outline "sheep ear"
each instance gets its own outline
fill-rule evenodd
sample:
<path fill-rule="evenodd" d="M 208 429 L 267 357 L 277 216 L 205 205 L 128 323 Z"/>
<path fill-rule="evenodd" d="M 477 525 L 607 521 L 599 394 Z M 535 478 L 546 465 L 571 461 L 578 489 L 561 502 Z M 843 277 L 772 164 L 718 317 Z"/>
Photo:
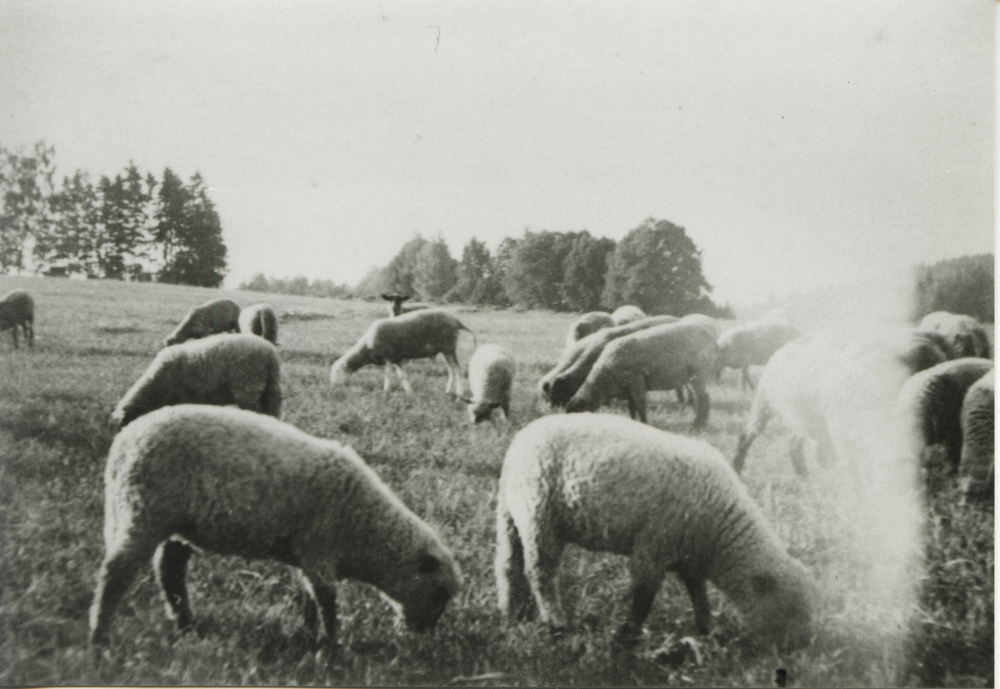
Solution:
<path fill-rule="evenodd" d="M 754 592 L 759 595 L 767 595 L 775 592 L 778 588 L 777 582 L 773 576 L 769 574 L 757 574 L 750 577 L 750 583 Z"/>
<path fill-rule="evenodd" d="M 417 567 L 418 574 L 424 575 L 433 574 L 440 570 L 441 565 L 440 560 L 433 556 L 425 553 L 418 558 Z"/>

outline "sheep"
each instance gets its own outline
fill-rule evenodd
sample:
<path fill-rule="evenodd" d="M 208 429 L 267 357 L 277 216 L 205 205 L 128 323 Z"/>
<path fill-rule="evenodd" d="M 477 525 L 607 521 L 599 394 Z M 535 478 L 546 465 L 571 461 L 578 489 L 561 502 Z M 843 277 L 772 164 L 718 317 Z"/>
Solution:
<path fill-rule="evenodd" d="M 970 357 L 992 358 L 990 339 L 985 330 L 979 322 L 971 316 L 939 311 L 928 314 L 920 321 L 919 328 L 925 330 L 932 330 L 943 334 L 948 339 L 950 359 Z"/>
<path fill-rule="evenodd" d="M 566 405 L 566 412 L 592 411 L 610 397 L 623 397 L 627 400 L 631 417 L 647 422 L 646 395 L 648 390 L 672 390 L 689 384 L 693 390 L 696 403 L 696 415 L 693 428 L 701 428 L 707 422 L 710 402 L 705 384 L 715 373 L 718 363 L 717 339 L 710 330 L 696 323 L 686 323 L 682 321 L 652 327 L 614 340 L 605 347 L 580 387 Z"/>
<path fill-rule="evenodd" d="M 622 325 L 646 318 L 646 314 L 639 307 L 632 305 L 625 305 L 616 309 L 611 315 L 614 325 L 618 326 Z"/>
<path fill-rule="evenodd" d="M 811 333 L 791 341 L 774 353 L 760 377 L 748 418 L 740 435 L 733 463 L 735 471 L 741 474 L 749 448 L 774 415 L 783 420 L 793 432 L 790 456 L 794 468 L 801 477 L 806 474 L 804 444 L 807 440 L 817 444 L 817 457 L 822 464 L 829 465 L 838 455 L 830 429 L 831 423 L 843 428 L 849 415 L 844 413 L 845 405 L 870 405 L 873 400 L 856 398 L 872 392 L 885 397 L 890 408 L 906 377 L 946 360 L 939 335 L 907 328 L 870 332 L 862 336 L 834 331 Z M 851 466 L 857 477 L 857 467 Z"/>
<path fill-rule="evenodd" d="M 137 418 L 162 407 L 187 403 L 226 405 L 230 404 L 279 418 L 282 400 L 279 359 L 275 347 L 259 336 L 243 334 L 220 334 L 167 347 L 160 351 L 146 370 L 118 403 L 111 417 L 112 428 L 124 428 Z"/>
<path fill-rule="evenodd" d="M 408 295 L 390 294 L 380 294 L 381 298 L 389 302 L 388 309 L 389 317 L 393 317 L 419 310 L 427 309 L 431 308 L 430 305 L 423 303 L 417 303 L 403 304 L 412 297 Z"/>
<path fill-rule="evenodd" d="M 276 346 L 278 345 L 278 318 L 271 306 L 265 303 L 260 303 L 249 306 L 241 310 L 238 321 L 239 325 L 239 331 L 243 333 L 252 334 L 262 337 Z"/>
<path fill-rule="evenodd" d="M 754 390 L 754 385 L 749 372 L 750 365 L 765 365 L 773 354 L 782 346 L 800 335 L 797 329 L 789 323 L 778 321 L 756 321 L 733 327 L 724 331 L 717 341 L 720 355 L 720 366 L 742 370 L 742 388 Z"/>
<path fill-rule="evenodd" d="M 202 338 L 214 334 L 240 331 L 239 321 L 240 307 L 234 302 L 228 299 L 217 299 L 200 305 L 191 309 L 177 327 L 164 341 L 167 346 L 179 344 L 191 339 Z"/>
<path fill-rule="evenodd" d="M 13 290 L 0 297 L 0 331 L 11 329 L 15 349 L 19 348 L 17 326 L 22 328 L 25 339 L 30 347 L 33 347 L 34 335 L 33 325 L 34 319 L 34 302 L 29 293 L 23 290 Z"/>
<path fill-rule="evenodd" d="M 384 393 L 388 393 L 391 384 L 390 371 L 394 368 L 407 395 L 412 394 L 413 390 L 400 364 L 409 359 L 430 358 L 442 353 L 449 371 L 445 391 L 461 397 L 463 384 L 456 352 L 459 331 L 464 330 L 476 335 L 450 313 L 440 309 L 428 309 L 374 321 L 354 346 L 334 362 L 331 368 L 330 381 L 333 386 L 343 385 L 348 375 L 369 364 L 384 365 Z"/>
<path fill-rule="evenodd" d="M 516 362 L 512 353 L 500 344 L 484 344 L 476 349 L 468 363 L 468 377 L 472 398 L 463 398 L 468 405 L 469 418 L 472 423 L 478 423 L 491 416 L 494 409 L 498 408 L 502 409 L 505 419 L 510 420 L 510 399 L 512 384 L 516 371 Z"/>
<path fill-rule="evenodd" d="M 593 333 L 605 328 L 610 328 L 616 325 L 611 315 L 605 312 L 591 312 L 585 314 L 578 319 L 571 325 L 567 334 L 565 346 L 569 348 L 576 342 Z"/>
<path fill-rule="evenodd" d="M 968 357 L 941 363 L 915 374 L 905 382 L 899 392 L 896 412 L 910 446 L 910 456 L 926 461 L 925 450 L 940 443 L 945 446 L 948 469 L 958 470 L 963 440 L 961 417 L 962 406 L 967 392 L 971 386 L 993 368 L 993 362 L 988 359 Z"/>
<path fill-rule="evenodd" d="M 992 498 L 994 492 L 995 432 L 995 373 L 992 369 L 970 387 L 964 398 L 961 411 L 962 443 L 960 458 L 960 476 L 966 496 L 974 499 L 983 498 Z"/>
<path fill-rule="evenodd" d="M 428 525 L 410 511 L 353 450 L 333 441 L 313 437 L 281 421 L 243 410 L 200 405 L 180 405 L 155 411 L 130 424 L 112 443 L 105 470 L 105 554 L 90 614 L 90 638 L 95 647 L 107 645 L 112 615 L 134 579 L 151 559 L 170 616 L 182 631 L 194 625 L 185 583 L 186 565 L 194 547 L 219 554 L 277 561 L 298 569 L 310 600 L 305 611 L 308 627 L 318 624 L 317 639 L 336 648 L 336 579 L 347 577 L 373 585 L 389 596 L 411 630 L 426 631 L 433 627 L 460 586 L 461 574 L 452 554 Z"/>
<path fill-rule="evenodd" d="M 533 421 L 516 435 L 506 454 L 499 480 L 495 566 L 499 608 L 506 623 L 532 617 L 537 610 L 542 621 L 557 629 L 569 628 L 559 592 L 558 569 L 566 544 L 629 556 L 630 592 L 629 614 L 617 633 L 617 640 L 628 645 L 637 640 L 666 571 L 676 571 L 692 599 L 697 629 L 703 635 L 710 630 L 711 613 L 705 580 L 712 582 L 736 605 L 757 638 L 797 647 L 809 643 L 814 587 L 804 567 L 789 555 L 721 454 L 707 443 L 647 426 L 613 414 L 550 415 Z"/>
<path fill-rule="evenodd" d="M 657 316 L 647 318 L 620 326 L 602 329 L 585 337 L 564 350 L 556 364 L 547 374 L 540 379 L 538 386 L 539 390 L 555 408 L 565 405 L 582 383 L 605 346 L 614 339 L 657 325 L 678 322 L 675 316 Z"/>

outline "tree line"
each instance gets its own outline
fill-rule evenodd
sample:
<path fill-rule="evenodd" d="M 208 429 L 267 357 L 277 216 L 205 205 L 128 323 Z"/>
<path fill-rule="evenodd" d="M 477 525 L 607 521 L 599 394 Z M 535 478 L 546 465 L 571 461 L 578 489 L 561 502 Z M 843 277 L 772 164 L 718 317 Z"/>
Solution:
<path fill-rule="evenodd" d="M 0 273 L 24 270 L 31 264 L 36 272 L 59 276 L 77 274 L 92 278 L 117 279 L 154 279 L 159 282 L 214 287 L 221 286 L 226 270 L 226 252 L 220 220 L 203 178 L 196 172 L 186 183 L 168 167 L 159 179 L 149 172 L 143 174 L 133 162 L 112 178 L 103 174 L 95 179 L 87 170 L 77 170 L 71 175 L 57 179 L 54 147 L 38 142 L 29 154 L 20 154 L 0 146 Z"/>
<path fill-rule="evenodd" d="M 527 231 L 520 237 L 503 239 L 493 254 L 483 242 L 473 237 L 463 249 L 461 259 L 454 259 L 442 238 L 426 239 L 418 233 L 405 243 L 388 265 L 371 269 L 349 295 L 366 298 L 388 292 L 411 295 L 423 300 L 581 312 L 615 308 L 624 304 L 634 304 L 649 313 L 728 315 L 730 309 L 713 304 L 709 296 L 712 288 L 703 275 L 700 251 L 683 229 L 666 220 L 647 219 L 617 243 L 612 239 L 592 236 L 589 232 Z M 240 288 L 274 290 L 280 281 L 259 274 Z"/>
<path fill-rule="evenodd" d="M 995 284 L 994 279 L 995 261 L 993 253 L 944 260 L 931 265 L 918 265 L 914 272 L 915 296 L 912 317 L 914 321 L 919 321 L 923 316 L 936 311 L 948 311 L 954 313 L 970 315 L 985 323 L 994 323 L 994 306 Z"/>

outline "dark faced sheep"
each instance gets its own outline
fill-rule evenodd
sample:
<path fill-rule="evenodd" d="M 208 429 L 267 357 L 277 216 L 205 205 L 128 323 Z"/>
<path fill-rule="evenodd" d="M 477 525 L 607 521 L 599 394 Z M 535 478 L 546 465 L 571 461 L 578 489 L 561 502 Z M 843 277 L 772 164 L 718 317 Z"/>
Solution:
<path fill-rule="evenodd" d="M 897 411 L 906 439 L 910 444 L 910 455 L 927 464 L 927 450 L 933 446 L 944 445 L 949 473 L 958 470 L 963 438 L 961 420 L 962 405 L 969 388 L 993 368 L 993 362 L 988 359 L 967 357 L 941 363 L 915 374 L 906 381 L 899 392 Z"/>
<path fill-rule="evenodd" d="M 251 305 L 242 309 L 238 318 L 240 332 L 259 336 L 277 346 L 278 342 L 278 317 L 270 305 L 265 303 Z"/>
<path fill-rule="evenodd" d="M 461 575 L 453 557 L 431 528 L 408 509 L 353 450 L 330 440 L 318 439 L 273 418 L 237 409 L 196 405 L 182 405 L 157 410 L 130 424 L 113 442 L 105 469 L 105 554 L 90 614 L 91 642 L 97 645 L 107 644 L 114 611 L 136 577 L 151 561 L 171 618 L 184 630 L 194 624 L 184 577 L 193 547 L 220 554 L 276 561 L 298 569 L 311 600 L 306 612 L 307 625 L 318 626 L 318 639 L 336 645 L 336 581 L 347 577 L 375 586 L 395 602 L 410 629 L 423 632 L 433 627 L 460 586 Z"/>
<path fill-rule="evenodd" d="M 380 319 L 373 322 L 358 342 L 332 365 L 330 377 L 332 385 L 336 386 L 345 384 L 348 375 L 367 365 L 384 365 L 384 392 L 388 392 L 391 384 L 390 371 L 395 370 L 407 394 L 412 394 L 412 388 L 401 366 L 406 360 L 434 357 L 441 353 L 449 370 L 445 391 L 461 396 L 463 387 L 461 371 L 456 355 L 459 331 L 464 330 L 472 332 L 452 314 L 440 309 L 426 309 L 392 318 Z"/>
<path fill-rule="evenodd" d="M 992 368 L 988 373 L 973 384 L 966 393 L 961 409 L 962 443 L 960 465 L 960 475 L 967 496 L 974 499 L 993 498 L 994 492 L 995 434 L 995 372 Z"/>
<path fill-rule="evenodd" d="M 220 334 L 167 347 L 160 351 L 143 374 L 118 403 L 112 415 L 112 425 L 123 428 L 138 417 L 165 406 L 190 403 L 223 405 L 234 404 L 242 408 L 278 417 L 281 409 L 280 365 L 276 348 L 258 336 L 241 334 Z"/>
<path fill-rule="evenodd" d="M 615 339 L 658 325 L 677 322 L 677 318 L 673 316 L 655 316 L 619 326 L 601 329 L 587 336 L 565 349 L 554 367 L 539 380 L 538 389 L 550 402 L 554 407 L 564 406 L 580 386 L 606 345 Z"/>
<path fill-rule="evenodd" d="M 33 327 L 34 317 L 34 302 L 29 293 L 23 290 L 13 290 L 0 297 L 0 331 L 11 329 L 15 349 L 19 348 L 18 337 L 18 325 L 22 328 L 25 339 L 30 347 L 33 347 L 34 335 Z"/>
<path fill-rule="evenodd" d="M 570 628 L 559 594 L 558 570 L 562 553 L 568 544 L 629 557 L 630 595 L 627 617 L 617 636 L 625 644 L 637 639 L 666 573 L 674 571 L 685 585 L 693 603 L 697 630 L 705 635 L 712 624 L 706 581 L 711 581 L 734 603 L 757 640 L 798 647 L 810 642 L 813 585 L 803 566 L 791 558 L 721 454 L 705 442 L 669 433 L 612 414 L 551 415 L 534 421 L 517 434 L 506 453 L 498 488 L 496 574 L 500 610 L 508 623 L 532 616 L 536 608 L 542 621 L 557 629 Z"/>
<path fill-rule="evenodd" d="M 389 311 L 389 317 L 393 317 L 398 316 L 415 311 L 431 308 L 430 305 L 423 303 L 412 303 L 408 304 L 404 303 L 412 298 L 410 295 L 388 294 L 380 294 L 381 298 L 389 303 L 388 307 Z"/>
<path fill-rule="evenodd" d="M 240 331 L 239 323 L 240 307 L 234 302 L 228 299 L 217 299 L 192 308 L 177 327 L 165 340 L 166 345 L 173 345 L 182 343 L 188 340 L 200 338 L 215 334 Z"/>
<path fill-rule="evenodd" d="M 576 342 L 601 329 L 614 327 L 616 325 L 611 315 L 605 312 L 591 312 L 583 315 L 572 324 L 568 330 L 565 345 L 566 348 L 570 348 Z"/>
<path fill-rule="evenodd" d="M 605 347 L 582 384 L 566 405 L 566 412 L 594 411 L 601 405 L 614 398 L 627 400 L 631 417 L 645 422 L 647 418 L 646 400 L 648 390 L 674 390 L 689 385 L 695 396 L 696 414 L 693 427 L 701 429 L 707 421 L 711 404 L 705 384 L 713 378 L 718 366 L 718 353 L 715 333 L 699 324 L 680 322 L 656 326 L 614 340 Z"/>

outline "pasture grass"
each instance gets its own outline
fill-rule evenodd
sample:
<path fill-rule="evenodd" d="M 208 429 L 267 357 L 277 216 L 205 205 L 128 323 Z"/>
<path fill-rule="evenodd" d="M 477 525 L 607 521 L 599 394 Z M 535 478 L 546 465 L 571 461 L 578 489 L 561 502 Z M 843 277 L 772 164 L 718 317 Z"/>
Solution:
<path fill-rule="evenodd" d="M 742 642 L 742 625 L 733 606 L 712 589 L 713 632 L 697 637 L 687 594 L 672 576 L 664 583 L 637 649 L 621 653 L 610 639 L 625 613 L 627 576 L 623 558 L 570 548 L 563 564 L 563 591 L 575 631 L 556 638 L 537 622 L 501 627 L 493 577 L 495 487 L 506 448 L 517 429 L 549 411 L 536 395 L 535 382 L 556 360 L 572 315 L 456 308 L 479 342 L 499 342 L 512 349 L 519 363 L 510 424 L 468 426 L 463 405 L 444 394 L 445 366 L 427 360 L 406 365 L 417 394 L 406 398 L 398 387 L 383 397 L 381 369 L 362 369 L 338 390 L 328 385 L 329 364 L 355 341 L 372 319 L 386 314 L 384 304 L 143 284 L 0 277 L 0 290 L 27 288 L 36 299 L 36 347 L 13 350 L 7 332 L 0 335 L 0 679 L 3 685 L 543 685 L 774 686 L 777 669 L 785 670 L 789 686 L 993 685 L 993 510 L 964 504 L 948 483 L 928 500 L 919 593 L 896 634 L 885 637 L 871 631 L 864 592 L 870 574 L 851 545 L 860 535 L 829 488 L 842 479 L 835 469 L 819 470 L 806 482 L 792 472 L 787 456 L 788 433 L 773 425 L 756 442 L 747 461 L 746 484 L 792 553 L 812 571 L 821 591 L 814 644 L 795 653 L 752 653 Z M 418 635 L 399 629 L 387 604 L 368 586 L 347 580 L 339 586 L 340 655 L 333 657 L 312 645 L 302 623 L 299 585 L 286 567 L 200 553 L 190 563 L 188 582 L 197 623 L 196 633 L 178 634 L 167 618 L 150 572 L 137 583 L 114 617 L 110 650 L 96 660 L 87 645 L 87 614 L 102 553 L 103 465 L 112 437 L 106 423 L 111 409 L 158 351 L 163 338 L 190 306 L 226 295 L 243 305 L 266 300 L 283 316 L 279 333 L 285 420 L 316 436 L 332 438 L 354 447 L 415 512 L 430 523 L 454 550 L 467 582 L 432 634 Z M 700 437 L 731 457 L 751 400 L 732 371 L 710 387 L 712 414 Z M 652 393 L 650 422 L 659 428 L 689 434 L 693 411 L 680 408 L 672 394 Z M 467 361 L 474 344 L 463 334 L 458 358 Z M 624 415 L 622 403 L 604 410 Z"/>

